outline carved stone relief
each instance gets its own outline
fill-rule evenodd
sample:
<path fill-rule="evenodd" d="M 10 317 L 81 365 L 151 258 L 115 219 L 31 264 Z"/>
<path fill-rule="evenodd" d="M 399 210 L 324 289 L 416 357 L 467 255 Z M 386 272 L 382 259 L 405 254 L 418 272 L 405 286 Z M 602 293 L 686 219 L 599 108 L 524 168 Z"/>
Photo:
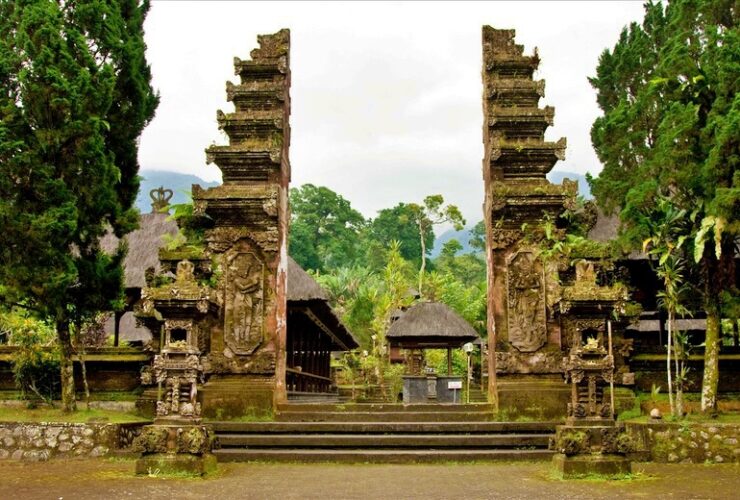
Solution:
<path fill-rule="evenodd" d="M 264 281 L 265 266 L 255 253 L 247 251 L 240 251 L 227 257 L 225 288 L 225 315 L 224 340 L 227 346 L 235 353 L 241 355 L 251 354 L 261 343 L 263 339 Z"/>
<path fill-rule="evenodd" d="M 547 341 L 547 330 L 545 310 L 544 276 L 541 264 L 537 261 L 533 252 L 529 251 L 520 251 L 510 257 L 507 268 L 507 295 L 508 339 L 512 346 L 523 352 L 534 352 L 541 348 Z"/>

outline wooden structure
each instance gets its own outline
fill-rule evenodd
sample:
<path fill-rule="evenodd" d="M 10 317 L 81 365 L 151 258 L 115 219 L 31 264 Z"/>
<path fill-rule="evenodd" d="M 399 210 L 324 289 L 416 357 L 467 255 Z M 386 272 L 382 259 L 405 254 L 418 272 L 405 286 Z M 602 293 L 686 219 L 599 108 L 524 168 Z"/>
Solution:
<path fill-rule="evenodd" d="M 293 259 L 289 257 L 288 268 L 288 325 L 286 351 L 286 386 L 289 398 L 305 394 L 327 393 L 335 391 L 330 369 L 331 352 L 346 351 L 359 347 L 358 342 L 346 328 L 328 305 L 326 293 L 311 276 L 302 269 Z"/>
<path fill-rule="evenodd" d="M 445 304 L 434 302 L 421 302 L 414 305 L 404 312 L 392 323 L 386 336 L 391 349 L 398 348 L 412 351 L 412 359 L 419 359 L 414 357 L 413 351 L 428 349 L 447 349 L 448 375 L 451 375 L 451 349 L 460 347 L 467 342 L 472 342 L 480 338 L 471 325 Z M 416 365 L 412 363 L 411 373 L 418 371 Z"/>

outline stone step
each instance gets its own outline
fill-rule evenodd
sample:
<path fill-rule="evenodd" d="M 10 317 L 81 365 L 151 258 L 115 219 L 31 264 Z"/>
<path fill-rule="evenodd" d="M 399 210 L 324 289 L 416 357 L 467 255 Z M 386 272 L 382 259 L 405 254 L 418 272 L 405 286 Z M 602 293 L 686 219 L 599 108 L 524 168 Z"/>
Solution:
<path fill-rule="evenodd" d="M 494 419 L 494 414 L 489 411 L 416 411 L 412 412 L 402 411 L 355 411 L 351 412 L 343 411 L 303 411 L 295 410 L 288 412 L 279 412 L 276 417 L 277 420 L 284 421 L 315 422 L 346 422 L 350 421 L 367 422 L 415 421 L 420 422 L 451 421 L 484 421 Z"/>
<path fill-rule="evenodd" d="M 323 402 L 309 403 L 308 402 L 299 404 L 292 402 L 277 405 L 278 413 L 283 414 L 293 412 L 313 411 L 318 412 L 431 412 L 452 412 L 485 411 L 493 412 L 493 406 L 487 403 L 453 404 L 432 404 L 426 403 L 414 404 L 386 403 L 327 403 Z"/>
<path fill-rule="evenodd" d="M 311 433 L 350 434 L 390 434 L 394 433 L 433 434 L 449 433 L 458 434 L 503 433 L 535 433 L 554 434 L 556 426 L 564 423 L 559 421 L 523 422 L 491 422 L 487 421 L 471 422 L 451 422 L 447 421 L 431 422 L 408 421 L 402 422 L 270 422 L 246 422 L 213 421 L 209 423 L 219 435 L 230 433 L 245 434 L 253 433 L 258 434 L 272 433 L 270 434 L 290 433 L 307 434 Z"/>
<path fill-rule="evenodd" d="M 355 463 L 421 463 L 454 461 L 459 462 L 486 461 L 513 461 L 550 460 L 555 452 L 538 449 L 532 450 L 498 449 L 489 450 L 481 449 L 409 450 L 405 449 L 365 449 L 361 450 L 345 449 L 249 449 L 228 448 L 213 451 L 220 462 L 259 461 L 282 462 L 332 462 Z"/>
<path fill-rule="evenodd" d="M 549 435 L 543 434 L 412 434 L 399 433 L 382 435 L 372 434 L 219 434 L 219 442 L 222 448 L 236 447 L 259 448 L 278 448 L 282 447 L 311 448 L 454 448 L 547 448 Z"/>

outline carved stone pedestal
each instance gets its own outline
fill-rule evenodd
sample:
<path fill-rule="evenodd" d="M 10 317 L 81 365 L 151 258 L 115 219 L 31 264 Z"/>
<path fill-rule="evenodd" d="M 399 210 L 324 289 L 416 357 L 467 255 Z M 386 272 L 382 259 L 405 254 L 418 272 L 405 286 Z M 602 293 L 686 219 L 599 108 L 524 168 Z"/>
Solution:
<path fill-rule="evenodd" d="M 609 476 L 616 476 L 631 473 L 631 462 L 625 455 L 631 451 L 633 447 L 631 439 L 625 431 L 623 426 L 610 419 L 599 419 L 574 421 L 571 417 L 567 424 L 556 428 L 556 435 L 549 447 L 559 453 L 553 457 L 553 464 L 557 472 L 565 478 L 571 478 L 593 474 Z"/>
<path fill-rule="evenodd" d="M 145 426 L 133 444 L 134 450 L 143 454 L 136 462 L 135 471 L 137 475 L 154 475 L 183 474 L 200 476 L 216 470 L 216 457 L 210 453 L 214 442 L 214 434 L 210 427 L 196 423 L 191 420 L 184 420 L 180 423 L 175 419 L 157 419 L 153 425 Z"/>
<path fill-rule="evenodd" d="M 564 478 L 576 478 L 590 475 L 611 476 L 617 476 L 631 473 L 631 461 L 624 456 L 616 455 L 604 455 L 596 454 L 569 456 L 562 454 L 556 454 L 553 458 L 553 464 L 558 473 Z"/>

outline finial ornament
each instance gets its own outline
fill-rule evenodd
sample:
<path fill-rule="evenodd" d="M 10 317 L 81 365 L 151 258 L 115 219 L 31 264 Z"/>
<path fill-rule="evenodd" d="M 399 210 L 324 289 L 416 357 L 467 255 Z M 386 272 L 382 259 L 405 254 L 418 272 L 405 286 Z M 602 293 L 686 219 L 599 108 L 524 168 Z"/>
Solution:
<path fill-rule="evenodd" d="M 167 208 L 171 199 L 173 195 L 173 191 L 170 189 L 165 189 L 162 185 L 158 188 L 150 190 L 150 196 L 152 200 L 152 212 L 161 212 Z"/>

